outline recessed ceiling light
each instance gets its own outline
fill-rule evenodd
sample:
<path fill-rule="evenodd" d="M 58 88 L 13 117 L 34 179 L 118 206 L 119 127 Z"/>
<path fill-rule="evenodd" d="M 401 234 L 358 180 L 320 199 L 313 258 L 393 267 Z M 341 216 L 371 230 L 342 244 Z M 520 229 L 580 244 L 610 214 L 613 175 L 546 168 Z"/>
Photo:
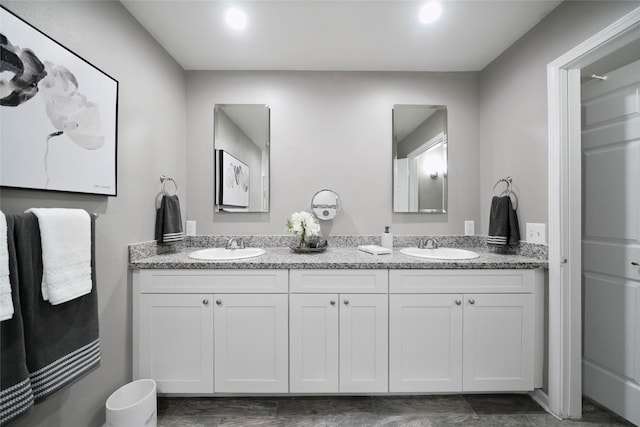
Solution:
<path fill-rule="evenodd" d="M 230 27 L 237 30 L 241 30 L 245 28 L 247 23 L 247 18 L 245 13 L 241 10 L 235 7 L 230 7 L 232 8 L 227 9 L 225 16 L 225 20 Z"/>
<path fill-rule="evenodd" d="M 442 5 L 437 1 L 430 1 L 423 6 L 420 10 L 419 15 L 419 19 L 421 23 L 425 24 L 429 24 L 434 22 L 438 20 L 442 13 Z"/>

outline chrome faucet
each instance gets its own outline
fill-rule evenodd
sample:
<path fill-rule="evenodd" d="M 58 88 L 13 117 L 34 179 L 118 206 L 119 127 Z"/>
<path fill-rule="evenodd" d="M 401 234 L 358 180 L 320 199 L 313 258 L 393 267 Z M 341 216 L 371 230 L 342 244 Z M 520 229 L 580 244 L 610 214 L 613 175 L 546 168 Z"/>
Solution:
<path fill-rule="evenodd" d="M 433 238 L 429 238 L 425 239 L 420 239 L 419 242 L 418 247 L 422 249 L 437 249 L 439 245 L 438 244 L 437 240 Z"/>
<path fill-rule="evenodd" d="M 226 249 L 232 250 L 239 249 L 244 249 L 245 247 L 244 242 L 242 238 L 238 237 L 239 238 L 230 238 L 228 242 L 227 241 Z"/>

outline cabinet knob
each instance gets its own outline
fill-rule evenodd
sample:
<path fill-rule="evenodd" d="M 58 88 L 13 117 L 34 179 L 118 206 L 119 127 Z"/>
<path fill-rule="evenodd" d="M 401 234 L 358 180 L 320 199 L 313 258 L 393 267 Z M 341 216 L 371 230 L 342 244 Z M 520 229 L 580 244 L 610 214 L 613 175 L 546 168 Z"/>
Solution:
<path fill-rule="evenodd" d="M 216 302 L 217 305 L 221 305 L 222 303 L 222 302 L 219 298 Z"/>
<path fill-rule="evenodd" d="M 335 300 L 331 300 L 330 303 L 333 307 L 336 303 L 336 301 Z"/>
<path fill-rule="evenodd" d="M 455 304 L 457 305 L 461 305 L 462 301 L 460 300 L 455 300 Z"/>
<path fill-rule="evenodd" d="M 344 300 L 344 305 L 349 305 L 349 300 Z"/>
<path fill-rule="evenodd" d="M 469 299 L 469 303 L 472 305 L 475 304 L 475 300 L 473 299 Z"/>
<path fill-rule="evenodd" d="M 202 302 L 204 306 L 205 304 L 205 306 L 209 304 L 209 303 L 208 299 L 203 299 Z"/>

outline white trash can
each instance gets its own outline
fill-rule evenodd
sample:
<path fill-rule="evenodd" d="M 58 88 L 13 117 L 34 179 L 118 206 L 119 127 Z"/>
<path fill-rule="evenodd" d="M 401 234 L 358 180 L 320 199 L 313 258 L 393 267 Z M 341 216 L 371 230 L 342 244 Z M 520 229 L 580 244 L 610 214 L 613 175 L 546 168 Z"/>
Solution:
<path fill-rule="evenodd" d="M 156 384 L 154 380 L 150 379 L 141 379 L 127 384 L 114 391 L 106 402 L 106 427 L 157 427 L 157 411 Z"/>

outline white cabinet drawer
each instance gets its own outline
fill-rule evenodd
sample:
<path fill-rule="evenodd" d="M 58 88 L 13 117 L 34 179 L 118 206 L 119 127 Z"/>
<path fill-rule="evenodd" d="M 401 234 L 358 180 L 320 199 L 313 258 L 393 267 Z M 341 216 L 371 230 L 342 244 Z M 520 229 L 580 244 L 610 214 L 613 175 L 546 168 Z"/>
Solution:
<path fill-rule="evenodd" d="M 296 293 L 388 293 L 388 270 L 308 270 L 304 270 L 290 270 L 290 282 L 291 292 Z"/>
<path fill-rule="evenodd" d="M 465 293 L 469 292 L 508 293 L 529 293 L 534 291 L 535 270 L 398 270 L 389 270 L 390 293 Z"/>
<path fill-rule="evenodd" d="M 213 293 L 288 293 L 288 270 L 204 270 L 168 269 L 166 270 L 139 270 L 134 272 L 134 283 L 139 282 L 139 292 L 146 293 L 200 293 L 204 292 Z"/>

